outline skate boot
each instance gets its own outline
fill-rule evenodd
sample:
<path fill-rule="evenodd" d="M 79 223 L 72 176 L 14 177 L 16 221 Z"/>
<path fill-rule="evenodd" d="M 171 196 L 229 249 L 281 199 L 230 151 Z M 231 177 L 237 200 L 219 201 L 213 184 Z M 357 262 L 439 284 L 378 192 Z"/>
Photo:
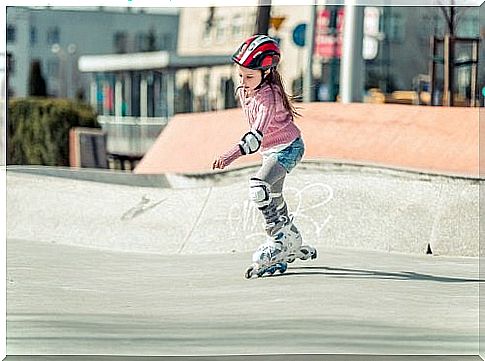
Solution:
<path fill-rule="evenodd" d="M 286 256 L 286 262 L 291 263 L 298 259 L 304 260 L 313 259 L 317 259 L 317 251 L 314 247 L 307 245 L 302 245 L 302 238 L 300 233 L 296 227 L 293 223 L 293 216 L 289 214 L 289 217 L 286 217 L 286 221 L 276 234 L 274 239 L 279 239 L 282 243 L 285 250 Z"/>
<path fill-rule="evenodd" d="M 259 246 L 257 250 L 254 253 L 252 257 L 253 264 L 248 267 L 245 273 L 245 277 L 249 279 L 253 276 L 261 277 L 265 274 L 273 275 L 277 271 L 283 273 L 287 270 L 286 256 L 286 252 L 282 242 L 273 238 L 269 238 L 266 242 Z"/>

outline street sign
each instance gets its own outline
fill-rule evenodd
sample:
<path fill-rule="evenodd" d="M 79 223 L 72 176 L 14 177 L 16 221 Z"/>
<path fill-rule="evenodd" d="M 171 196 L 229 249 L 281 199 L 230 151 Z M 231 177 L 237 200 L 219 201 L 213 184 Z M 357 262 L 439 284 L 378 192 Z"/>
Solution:
<path fill-rule="evenodd" d="M 305 39 L 306 27 L 307 27 L 305 23 L 301 23 L 296 26 L 295 27 L 293 31 L 293 40 L 295 44 L 299 47 L 304 47 L 305 45 Z"/>
<path fill-rule="evenodd" d="M 318 57 L 326 59 L 336 58 L 340 58 L 342 53 L 342 39 L 344 16 L 344 8 L 339 8 L 337 11 L 336 28 L 333 34 L 329 27 L 331 16 L 331 11 L 328 9 L 320 10 L 317 15 L 317 22 L 315 32 L 315 53 Z"/>
<path fill-rule="evenodd" d="M 277 31 L 278 31 L 281 25 L 286 18 L 287 17 L 281 16 L 275 16 L 270 18 L 270 25 Z"/>

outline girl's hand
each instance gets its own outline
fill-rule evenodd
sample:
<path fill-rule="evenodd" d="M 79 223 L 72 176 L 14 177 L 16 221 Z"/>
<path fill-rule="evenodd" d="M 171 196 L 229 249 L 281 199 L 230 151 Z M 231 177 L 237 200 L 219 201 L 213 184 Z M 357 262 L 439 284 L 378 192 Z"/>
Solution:
<path fill-rule="evenodd" d="M 216 169 L 216 168 L 220 169 L 224 169 L 225 165 L 222 159 L 220 158 L 216 158 L 218 159 L 214 160 L 212 167 L 212 169 Z"/>

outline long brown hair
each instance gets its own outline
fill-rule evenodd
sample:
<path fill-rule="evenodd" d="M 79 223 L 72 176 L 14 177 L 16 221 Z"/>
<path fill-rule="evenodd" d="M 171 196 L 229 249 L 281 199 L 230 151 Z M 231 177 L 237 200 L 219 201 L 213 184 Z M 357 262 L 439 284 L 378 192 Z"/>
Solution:
<path fill-rule="evenodd" d="M 292 103 L 297 99 L 301 97 L 288 94 L 285 90 L 284 80 L 281 75 L 275 67 L 270 68 L 270 72 L 265 76 L 264 72 L 265 71 L 261 70 L 262 79 L 260 84 L 255 88 L 257 89 L 261 88 L 264 84 L 268 84 L 272 88 L 273 94 L 274 92 L 273 86 L 276 86 L 280 91 L 285 109 L 291 114 L 293 118 L 302 116 L 299 112 L 298 114 L 297 107 Z M 235 89 L 235 94 L 237 94 L 239 90 L 244 87 L 241 85 Z"/>
<path fill-rule="evenodd" d="M 281 75 L 276 68 L 271 68 L 269 73 L 264 79 L 262 84 L 268 83 L 272 89 L 274 84 L 280 91 L 282 98 L 284 106 L 287 110 L 293 117 L 298 117 L 302 115 L 297 111 L 297 107 L 293 103 L 297 97 L 288 94 L 285 90 L 284 80 Z"/>

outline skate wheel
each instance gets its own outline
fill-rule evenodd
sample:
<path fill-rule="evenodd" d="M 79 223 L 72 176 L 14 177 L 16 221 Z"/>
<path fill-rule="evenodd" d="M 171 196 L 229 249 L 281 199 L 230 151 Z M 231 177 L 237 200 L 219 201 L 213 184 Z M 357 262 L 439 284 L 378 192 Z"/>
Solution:
<path fill-rule="evenodd" d="M 250 279 L 252 277 L 253 273 L 254 267 L 249 267 L 246 271 L 245 273 L 245 277 L 246 279 Z"/>
<path fill-rule="evenodd" d="M 307 260 L 309 257 L 309 251 L 307 249 L 303 248 L 299 250 L 302 254 L 303 255 L 299 258 L 302 260 Z"/>
<path fill-rule="evenodd" d="M 292 254 L 293 255 L 288 256 L 288 257 L 286 261 L 288 263 L 292 263 L 296 260 L 296 256 Z"/>
<path fill-rule="evenodd" d="M 279 271 L 281 274 L 285 272 L 286 272 L 287 268 L 287 264 L 285 263 L 281 263 L 279 266 Z"/>
<path fill-rule="evenodd" d="M 315 249 L 311 257 L 312 260 L 317 258 L 317 250 Z"/>

